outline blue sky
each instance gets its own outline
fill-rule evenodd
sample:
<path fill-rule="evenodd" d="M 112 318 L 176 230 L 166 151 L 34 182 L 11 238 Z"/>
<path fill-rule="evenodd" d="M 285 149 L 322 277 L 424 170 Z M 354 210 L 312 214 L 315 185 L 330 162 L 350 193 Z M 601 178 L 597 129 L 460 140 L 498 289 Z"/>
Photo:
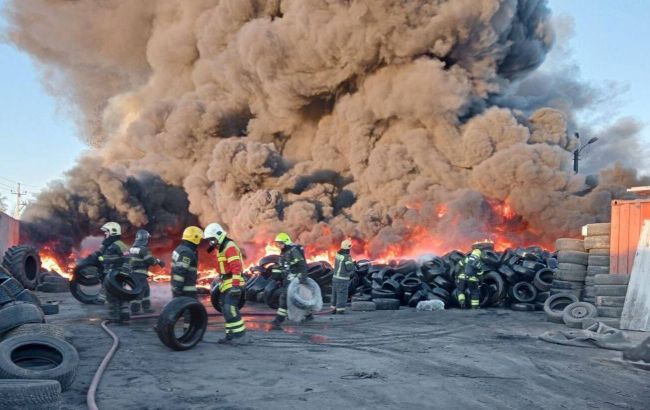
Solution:
<path fill-rule="evenodd" d="M 77 136 L 73 121 L 67 116 L 57 100 L 46 93 L 39 79 L 39 70 L 27 56 L 9 45 L 0 43 L 0 194 L 12 201 L 9 191 L 16 181 L 24 182 L 26 191 L 36 192 L 51 180 L 60 177 L 65 170 L 73 166 L 75 160 L 85 148 Z M 572 17 L 574 24 L 574 35 L 568 44 L 572 51 L 572 58 L 580 68 L 582 78 L 597 86 L 604 86 L 610 81 L 614 80 L 627 87 L 628 91 L 619 97 L 618 115 L 633 115 L 646 124 L 650 124 L 650 88 L 648 84 L 647 73 L 650 66 L 650 0 L 550 0 L 550 5 L 555 15 L 566 15 Z M 650 143 L 650 131 L 644 128 L 643 136 Z M 0 0 L 0 8 L 4 8 L 5 0 Z M 0 31 L 4 23 L 0 16 Z"/>

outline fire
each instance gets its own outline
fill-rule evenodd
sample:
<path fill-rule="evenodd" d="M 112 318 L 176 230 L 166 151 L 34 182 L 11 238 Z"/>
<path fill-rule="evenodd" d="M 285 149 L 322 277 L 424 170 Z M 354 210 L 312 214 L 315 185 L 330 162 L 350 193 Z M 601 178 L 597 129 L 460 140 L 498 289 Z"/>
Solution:
<path fill-rule="evenodd" d="M 448 211 L 448 207 L 444 204 L 439 204 L 438 206 L 437 204 L 436 210 L 437 216 L 439 219 L 444 217 L 447 213 Z"/>
<path fill-rule="evenodd" d="M 41 249 L 40 253 L 41 265 L 42 269 L 45 271 L 55 272 L 69 280 L 72 276 L 72 272 L 74 268 L 74 264 L 60 262 L 55 254 L 48 247 Z"/>

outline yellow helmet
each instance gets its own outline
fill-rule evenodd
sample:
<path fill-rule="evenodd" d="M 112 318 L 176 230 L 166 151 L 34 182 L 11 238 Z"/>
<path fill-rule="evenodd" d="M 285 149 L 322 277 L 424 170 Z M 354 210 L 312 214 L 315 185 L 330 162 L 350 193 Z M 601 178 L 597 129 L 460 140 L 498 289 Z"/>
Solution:
<path fill-rule="evenodd" d="M 191 227 L 188 227 L 184 230 L 182 235 L 182 239 L 188 241 L 197 245 L 201 242 L 203 236 L 203 232 L 200 227 L 193 226 L 189 226 Z"/>
<path fill-rule="evenodd" d="M 346 239 L 342 241 L 341 245 L 341 249 L 348 250 L 352 248 L 352 242 L 350 239 Z"/>
<path fill-rule="evenodd" d="M 291 245 L 292 243 L 290 236 L 287 233 L 281 232 L 275 237 L 275 242 L 280 242 L 286 245 Z"/>

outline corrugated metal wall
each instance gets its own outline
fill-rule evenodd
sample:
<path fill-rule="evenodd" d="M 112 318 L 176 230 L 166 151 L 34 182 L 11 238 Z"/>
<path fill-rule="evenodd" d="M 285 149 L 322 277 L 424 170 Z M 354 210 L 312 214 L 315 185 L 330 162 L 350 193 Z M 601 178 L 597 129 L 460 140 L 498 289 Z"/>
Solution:
<path fill-rule="evenodd" d="M 650 199 L 641 199 L 637 200 L 618 200 L 612 201 L 612 210 L 610 248 L 610 273 L 617 274 L 630 274 L 632 270 L 634 259 L 638 244 L 644 220 L 650 220 Z"/>
<path fill-rule="evenodd" d="M 20 239 L 19 234 L 19 222 L 4 213 L 0 212 L 0 261 L 6 250 L 10 247 L 18 244 Z"/>

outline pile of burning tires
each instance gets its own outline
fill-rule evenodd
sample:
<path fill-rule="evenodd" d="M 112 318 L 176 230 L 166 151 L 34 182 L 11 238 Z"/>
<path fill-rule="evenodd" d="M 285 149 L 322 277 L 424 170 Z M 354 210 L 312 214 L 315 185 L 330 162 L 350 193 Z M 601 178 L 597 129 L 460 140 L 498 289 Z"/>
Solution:
<path fill-rule="evenodd" d="M 461 269 L 461 261 L 468 255 L 460 251 L 452 251 L 440 257 L 423 258 L 418 261 L 412 260 L 393 261 L 387 264 L 372 264 L 366 260 L 356 261 L 357 268 L 350 281 L 350 294 L 353 310 L 389 310 L 398 309 L 402 306 L 416 307 L 419 302 L 429 300 L 441 300 L 447 308 L 458 307 L 458 290 L 456 286 L 456 278 Z M 553 269 L 557 268 L 557 256 L 539 247 L 518 248 L 497 252 L 487 243 L 482 250 L 482 262 L 485 268 L 481 288 L 481 307 L 506 306 L 519 311 L 543 310 L 545 300 L 549 297 L 553 276 Z M 271 271 L 277 265 L 278 256 L 270 255 L 261 259 L 246 284 L 246 300 L 265 303 L 272 308 L 277 308 L 281 284 L 271 279 Z M 333 272 L 331 265 L 326 262 L 316 262 L 308 264 L 308 276 L 317 282 L 326 301 L 330 294 Z"/>

